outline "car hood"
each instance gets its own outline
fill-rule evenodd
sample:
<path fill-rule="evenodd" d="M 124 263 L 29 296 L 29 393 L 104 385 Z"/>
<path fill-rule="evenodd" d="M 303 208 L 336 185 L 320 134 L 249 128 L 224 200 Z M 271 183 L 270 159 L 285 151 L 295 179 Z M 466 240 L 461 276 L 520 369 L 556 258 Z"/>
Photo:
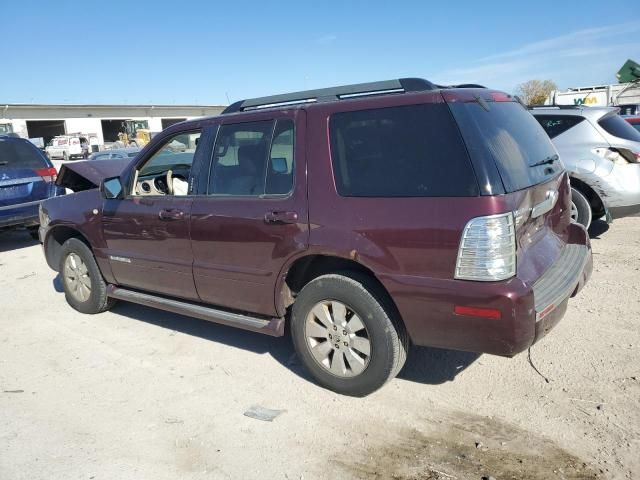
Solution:
<path fill-rule="evenodd" d="M 124 157 L 123 159 L 117 159 L 86 161 L 75 161 L 71 163 L 66 163 L 61 166 L 56 183 L 60 186 L 71 189 L 75 192 L 94 188 L 98 187 L 103 179 L 113 177 L 120 175 L 133 159 Z"/>

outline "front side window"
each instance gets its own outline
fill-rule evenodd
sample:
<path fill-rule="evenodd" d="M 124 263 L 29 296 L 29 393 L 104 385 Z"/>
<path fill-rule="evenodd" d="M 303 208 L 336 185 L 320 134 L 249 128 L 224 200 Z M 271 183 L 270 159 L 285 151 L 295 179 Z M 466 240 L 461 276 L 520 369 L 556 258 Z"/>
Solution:
<path fill-rule="evenodd" d="M 579 116 L 557 115 L 534 115 L 534 117 L 540 124 L 551 139 L 552 139 L 563 133 L 584 120 L 584 117 Z"/>
<path fill-rule="evenodd" d="M 450 112 L 445 104 L 426 104 L 338 113 L 331 116 L 330 123 L 331 155 L 337 191 L 342 196 L 371 197 L 418 197 L 473 196 L 478 194 L 477 182 L 463 141 Z"/>
<path fill-rule="evenodd" d="M 133 195 L 186 195 L 188 190 L 188 181 L 195 153 L 201 133 L 200 131 L 192 131 L 175 135 L 166 140 L 158 150 L 143 164 L 137 169 Z"/>
<path fill-rule="evenodd" d="M 294 127 L 292 120 L 263 121 L 221 126 L 216 139 L 209 178 L 209 186 L 208 193 L 215 195 L 256 196 L 274 194 L 285 194 L 290 192 L 293 182 L 294 159 L 293 150 Z"/>

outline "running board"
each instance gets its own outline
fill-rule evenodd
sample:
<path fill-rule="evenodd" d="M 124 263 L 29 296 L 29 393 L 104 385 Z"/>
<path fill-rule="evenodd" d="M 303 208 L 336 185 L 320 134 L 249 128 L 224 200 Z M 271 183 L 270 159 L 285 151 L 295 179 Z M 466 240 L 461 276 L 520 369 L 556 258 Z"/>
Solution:
<path fill-rule="evenodd" d="M 107 293 L 109 297 L 156 308 L 217 323 L 274 336 L 282 336 L 284 332 L 284 318 L 264 319 L 218 309 L 185 301 L 173 299 L 127 289 L 108 284 Z"/>

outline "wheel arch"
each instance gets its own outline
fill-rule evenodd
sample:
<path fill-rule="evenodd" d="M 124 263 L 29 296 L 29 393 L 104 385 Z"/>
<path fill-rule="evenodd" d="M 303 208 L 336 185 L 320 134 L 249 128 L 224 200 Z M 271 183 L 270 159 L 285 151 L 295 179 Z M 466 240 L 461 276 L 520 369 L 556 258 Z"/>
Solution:
<path fill-rule="evenodd" d="M 77 238 L 88 246 L 89 249 L 93 250 L 90 243 L 84 234 L 74 227 L 67 225 L 59 225 L 50 228 L 44 240 L 43 246 L 46 260 L 49 267 L 55 271 L 58 271 L 62 246 L 65 242 L 71 238 Z"/>
<path fill-rule="evenodd" d="M 592 187 L 582 180 L 574 176 L 570 176 L 570 181 L 571 187 L 576 189 L 586 197 L 591 207 L 594 220 L 600 218 L 606 214 L 606 207 L 600 196 Z"/>
<path fill-rule="evenodd" d="M 366 276 L 372 282 L 376 284 L 380 291 L 386 297 L 382 301 L 395 310 L 396 317 L 401 319 L 398 309 L 390 294 L 371 268 L 361 262 L 354 259 L 337 255 L 315 253 L 293 259 L 288 266 L 284 268 L 276 287 L 276 307 L 279 315 L 284 315 L 287 309 L 295 300 L 295 295 L 307 284 L 314 279 L 322 275 L 341 272 L 351 272 Z"/>

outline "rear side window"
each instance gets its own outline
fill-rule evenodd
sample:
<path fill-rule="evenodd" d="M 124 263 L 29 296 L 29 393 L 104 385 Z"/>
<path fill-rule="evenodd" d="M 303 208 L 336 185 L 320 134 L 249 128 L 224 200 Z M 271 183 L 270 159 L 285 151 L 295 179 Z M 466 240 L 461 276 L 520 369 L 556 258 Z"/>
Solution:
<path fill-rule="evenodd" d="M 342 196 L 371 197 L 420 197 L 475 196 L 479 193 L 476 179 L 463 141 L 454 120 L 445 104 L 426 104 L 338 113 L 333 115 L 330 120 L 331 155 L 337 191 Z"/>
<path fill-rule="evenodd" d="M 30 143 L 25 141 L 0 139 L 0 169 L 13 168 L 23 168 L 38 169 L 48 166 L 45 160 L 38 150 Z"/>
<path fill-rule="evenodd" d="M 551 139 L 552 139 L 583 121 L 584 117 L 579 116 L 555 115 L 534 115 L 535 118 L 540 124 Z"/>
<path fill-rule="evenodd" d="M 605 117 L 599 120 L 598 122 L 601 127 L 610 134 L 614 136 L 622 139 L 640 142 L 640 133 L 618 115 L 614 114 Z"/>
<path fill-rule="evenodd" d="M 470 150 L 480 157 L 477 161 L 494 161 L 506 191 L 511 192 L 527 188 L 544 182 L 556 176 L 563 169 L 561 161 L 545 162 L 558 155 L 547 134 L 533 116 L 521 104 L 514 102 L 474 102 L 456 102 L 449 105 L 461 129 Z"/>

